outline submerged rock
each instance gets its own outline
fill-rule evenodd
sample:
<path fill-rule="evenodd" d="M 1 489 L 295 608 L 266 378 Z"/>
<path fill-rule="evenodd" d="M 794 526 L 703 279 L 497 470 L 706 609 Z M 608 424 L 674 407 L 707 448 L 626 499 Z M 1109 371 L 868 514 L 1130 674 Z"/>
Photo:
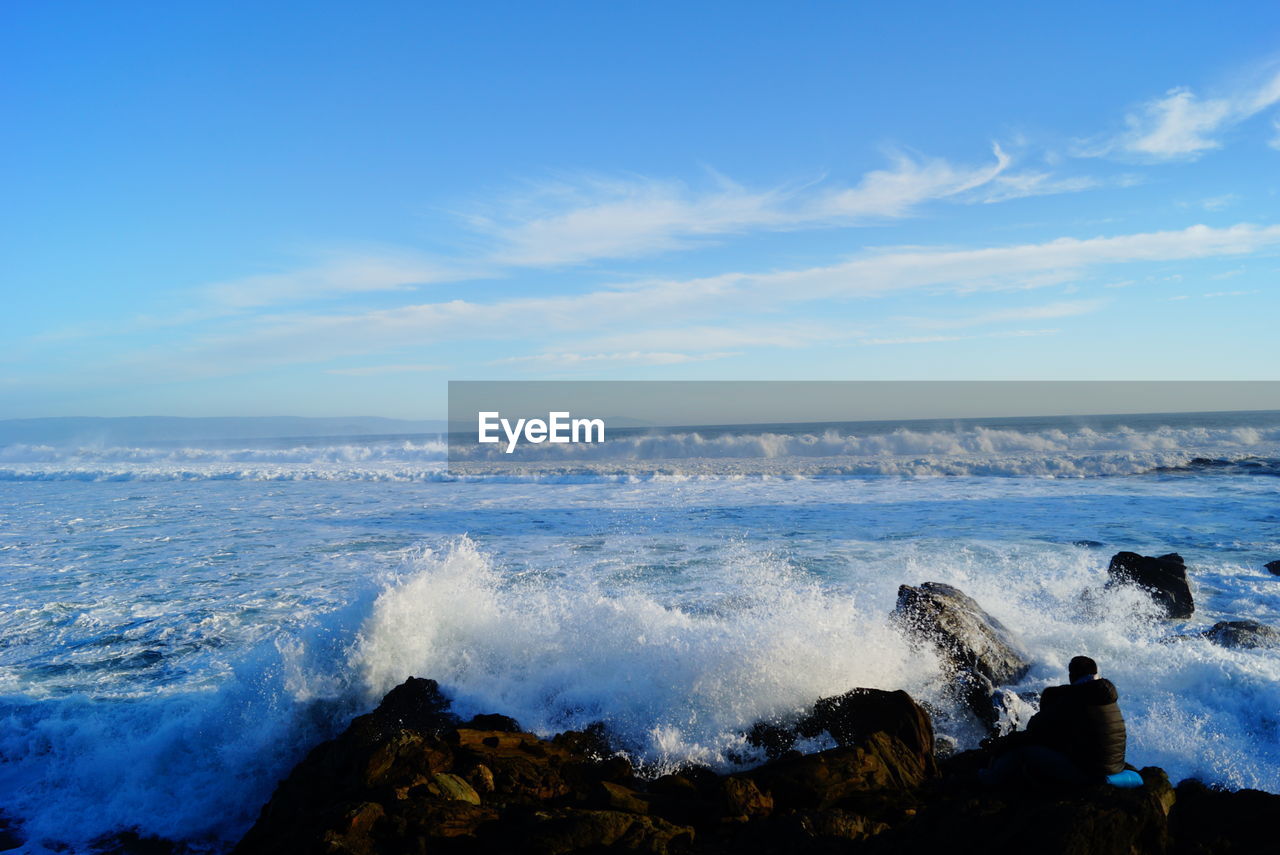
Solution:
<path fill-rule="evenodd" d="M 1108 587 L 1120 584 L 1135 585 L 1147 591 L 1155 602 L 1161 607 L 1168 618 L 1189 618 L 1194 611 L 1194 602 L 1187 578 L 1185 563 L 1180 555 L 1172 553 L 1156 557 L 1145 556 L 1125 551 L 1113 556 L 1108 567 Z"/>
<path fill-rule="evenodd" d="M 1221 621 L 1202 633 L 1202 636 L 1221 646 L 1228 648 L 1265 648 L 1280 647 L 1280 632 L 1274 628 L 1256 621 L 1247 620 Z"/>
<path fill-rule="evenodd" d="M 1022 679 L 1030 669 L 1031 663 L 1008 629 L 957 588 L 937 582 L 926 582 L 917 587 L 900 585 L 893 618 L 914 637 L 932 644 L 945 661 L 956 689 L 964 703 L 990 729 L 994 729 L 999 718 L 993 696 L 996 688 Z"/>

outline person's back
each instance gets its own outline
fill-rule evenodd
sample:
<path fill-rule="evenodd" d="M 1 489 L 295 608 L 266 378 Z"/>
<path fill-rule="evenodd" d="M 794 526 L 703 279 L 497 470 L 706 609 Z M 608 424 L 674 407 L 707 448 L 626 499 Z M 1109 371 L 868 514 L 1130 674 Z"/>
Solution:
<path fill-rule="evenodd" d="M 1068 685 L 1047 688 L 1042 694 L 1040 712 L 1028 723 L 1028 731 L 1034 742 L 1061 752 L 1086 774 L 1092 777 L 1104 777 L 1124 770 L 1127 735 L 1124 719 L 1118 705 L 1118 691 L 1111 681 L 1097 677 L 1096 663 L 1085 657 L 1078 657 L 1072 661 L 1072 682 Z"/>
<path fill-rule="evenodd" d="M 1118 705 L 1118 691 L 1110 681 L 1098 677 L 1096 662 L 1083 656 L 1072 659 L 1069 665 L 1070 684 L 1047 688 L 1042 692 L 1040 710 L 1030 721 L 1025 733 L 1016 733 L 1004 738 L 1004 749 L 1000 750 L 982 779 L 997 785 L 1018 783 L 1035 784 L 1078 785 L 1101 781 L 1125 769 L 1126 734 L 1125 723 Z"/>

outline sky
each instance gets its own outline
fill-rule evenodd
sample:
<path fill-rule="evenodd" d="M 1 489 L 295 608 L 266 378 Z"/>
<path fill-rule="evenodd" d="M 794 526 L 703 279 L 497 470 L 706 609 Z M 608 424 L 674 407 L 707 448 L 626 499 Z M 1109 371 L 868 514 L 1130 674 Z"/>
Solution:
<path fill-rule="evenodd" d="M 0 162 L 0 418 L 143 415 L 444 417 L 447 380 L 1275 380 L 1280 259 L 1280 3 L 1049 4 L 664 2 L 72 3 L 6 3 L 0 11 L 0 97 L 6 119 Z"/>

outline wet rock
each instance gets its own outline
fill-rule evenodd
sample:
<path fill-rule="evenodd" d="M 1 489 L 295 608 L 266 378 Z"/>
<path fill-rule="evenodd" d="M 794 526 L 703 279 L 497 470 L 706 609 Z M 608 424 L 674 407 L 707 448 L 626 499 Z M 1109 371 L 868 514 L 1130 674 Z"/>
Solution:
<path fill-rule="evenodd" d="M 239 855 L 262 853 L 388 853 L 434 851 L 444 844 L 451 852 L 562 851 L 575 840 L 590 840 L 585 846 L 660 852 L 689 836 L 660 818 L 648 818 L 648 796 L 633 789 L 635 774 L 624 756 L 599 756 L 604 749 L 600 734 L 570 732 L 550 741 L 520 730 L 514 719 L 500 714 L 480 715 L 461 725 L 434 681 L 412 679 L 394 689 L 373 713 L 356 718 L 342 735 L 315 748 L 280 785 L 236 850 Z M 633 817 L 623 822 L 613 814 Z"/>
<path fill-rule="evenodd" d="M 977 772 L 988 759 L 981 749 L 954 754 L 939 771 L 932 725 L 926 712 L 903 692 L 858 689 L 819 701 L 801 723 L 806 733 L 829 732 L 840 747 L 807 755 L 792 751 L 757 768 L 728 775 L 691 765 L 649 781 L 637 777 L 624 757 L 594 757 L 590 738 L 564 734 L 552 740 L 509 729 L 504 716 L 480 716 L 459 727 L 430 681 L 414 681 L 397 693 L 390 707 L 356 719 L 342 736 L 316 747 L 277 789 L 235 854 L 360 855 L 598 855 L 603 852 L 666 855 L 905 853 L 1024 851 L 1078 855 L 1168 855 L 1270 851 L 1272 818 L 1280 812 L 1280 796 L 1252 792 L 1224 793 L 1185 781 L 1176 794 L 1160 769 L 1143 769 L 1144 788 L 1125 791 L 1102 785 L 1055 792 L 989 790 L 979 785 Z M 125 833 L 103 843 L 113 853 L 169 853 L 168 843 Z"/>
<path fill-rule="evenodd" d="M 372 715 L 375 722 L 408 728 L 432 734 L 437 734 L 456 725 L 459 719 L 450 710 L 451 702 L 444 696 L 435 680 L 410 677 L 403 683 L 389 691 Z"/>
<path fill-rule="evenodd" d="M 777 759 L 793 749 L 798 737 L 796 725 L 780 722 L 764 721 L 755 723 L 745 735 L 747 742 L 755 747 L 763 749 L 768 759 Z"/>
<path fill-rule="evenodd" d="M 1280 631 L 1256 621 L 1247 620 L 1221 621 L 1202 633 L 1204 637 L 1221 646 L 1228 648 L 1271 648 L 1280 647 Z"/>
<path fill-rule="evenodd" d="M 905 585 L 900 587 L 893 618 L 913 636 L 934 646 L 947 664 L 957 695 L 989 729 L 995 729 L 998 714 L 993 702 L 993 692 L 998 686 L 1016 682 L 1027 674 L 1031 663 L 1009 631 L 997 620 L 988 614 L 971 598 L 952 586 L 934 582 L 926 582 L 917 587 Z"/>
<path fill-rule="evenodd" d="M 580 731 L 567 731 L 554 736 L 552 742 L 576 753 L 581 753 L 599 759 L 604 759 L 613 756 L 617 753 L 610 741 L 606 726 L 601 722 L 594 722 Z"/>
<path fill-rule="evenodd" d="M 1280 575 L 1280 560 L 1275 560 L 1265 564 L 1264 568 L 1274 575 Z"/>
<path fill-rule="evenodd" d="M 886 790 L 901 791 L 919 787 L 937 774 L 937 766 L 931 750 L 927 753 L 884 731 L 876 731 L 857 743 L 808 755 L 786 756 L 745 773 L 764 790 L 771 793 L 777 808 L 789 810 L 824 809 L 838 805 L 861 794 Z M 931 729 L 927 744 L 932 745 Z"/>
<path fill-rule="evenodd" d="M 518 733 L 523 730 L 517 720 L 508 716 L 497 714 L 481 714 L 475 716 L 463 725 L 463 727 L 476 730 L 498 731 L 512 733 Z"/>
<path fill-rule="evenodd" d="M 934 751 L 934 734 L 930 716 L 904 691 L 889 691 L 866 688 L 855 688 L 841 695 L 817 700 L 811 713 L 799 726 L 800 735 L 811 737 L 825 731 L 842 747 L 862 743 L 874 733 L 883 732 L 899 740 L 910 750 L 922 758 L 932 758 Z"/>
<path fill-rule="evenodd" d="M 1185 563 L 1180 555 L 1172 553 L 1156 557 L 1144 556 L 1131 552 L 1120 552 L 1113 556 L 1108 567 L 1108 587 L 1120 584 L 1132 584 L 1144 589 L 1163 610 L 1167 618 L 1189 618 L 1194 611 L 1194 602 L 1187 578 Z"/>

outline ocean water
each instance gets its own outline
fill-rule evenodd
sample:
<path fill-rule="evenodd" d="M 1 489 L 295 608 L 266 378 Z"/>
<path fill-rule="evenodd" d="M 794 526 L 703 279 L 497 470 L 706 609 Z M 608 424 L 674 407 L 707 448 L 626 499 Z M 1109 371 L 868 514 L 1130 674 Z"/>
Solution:
<path fill-rule="evenodd" d="M 1280 580 L 1261 566 L 1280 557 L 1280 413 L 1247 413 L 629 432 L 582 457 L 449 472 L 439 436 L 148 444 L 140 447 L 23 444 L 0 447 L 0 807 L 23 828 L 28 851 L 92 851 L 94 839 L 127 829 L 181 841 L 196 851 L 224 851 L 247 828 L 281 776 L 317 741 L 334 733 L 408 675 L 437 678 L 463 713 L 502 712 L 545 734 L 604 720 L 620 746 L 650 772 L 693 761 L 726 767 L 758 760 L 741 735 L 755 720 L 801 711 L 817 698 L 858 686 L 905 689 L 932 708 L 940 732 L 961 748 L 980 737 L 976 723 L 947 699 L 936 656 L 907 642 L 888 620 L 899 584 L 938 581 L 959 586 L 1014 631 L 1036 664 L 1018 689 L 1031 692 L 1060 681 L 1072 655 L 1091 654 L 1119 688 L 1130 735 L 1129 761 L 1230 786 L 1280 791 L 1280 649 L 1225 649 L 1193 634 L 1222 619 L 1249 618 L 1280 627 Z M 1198 610 L 1186 621 L 1158 620 L 1143 594 L 1103 588 L 1109 557 L 1121 549 L 1186 557 Z"/>

